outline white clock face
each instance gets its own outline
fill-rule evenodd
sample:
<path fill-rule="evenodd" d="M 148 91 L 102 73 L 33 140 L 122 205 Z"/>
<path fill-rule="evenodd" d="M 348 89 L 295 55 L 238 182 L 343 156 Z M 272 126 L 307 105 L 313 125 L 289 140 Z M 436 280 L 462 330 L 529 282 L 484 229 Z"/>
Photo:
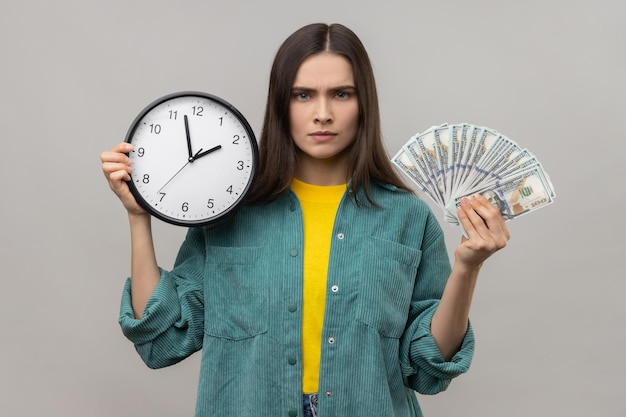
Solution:
<path fill-rule="evenodd" d="M 173 224 L 192 226 L 208 224 L 221 219 L 239 206 L 249 189 L 254 177 L 258 153 L 254 135 L 246 121 L 236 109 L 216 97 L 199 93 L 182 93 L 162 98 L 144 110 L 131 127 L 126 141 L 134 144 L 134 150 L 129 155 L 132 161 L 131 189 L 140 203 L 156 217 Z"/>

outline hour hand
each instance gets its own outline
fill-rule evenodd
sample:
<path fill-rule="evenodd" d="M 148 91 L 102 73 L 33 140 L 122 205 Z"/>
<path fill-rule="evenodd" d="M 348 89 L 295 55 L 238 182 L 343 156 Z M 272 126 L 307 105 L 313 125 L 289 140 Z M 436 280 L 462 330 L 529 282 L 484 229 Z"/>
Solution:
<path fill-rule="evenodd" d="M 197 160 L 198 159 L 204 156 L 220 149 L 221 149 L 222 145 L 218 145 L 214 147 L 205 151 L 201 148 L 195 155 L 191 157 L 191 161 Z"/>
<path fill-rule="evenodd" d="M 189 161 L 193 160 L 194 158 L 192 151 L 191 141 L 190 134 L 188 119 L 188 115 L 184 115 L 184 121 L 186 136 L 187 145 L 188 151 L 188 155 Z"/>

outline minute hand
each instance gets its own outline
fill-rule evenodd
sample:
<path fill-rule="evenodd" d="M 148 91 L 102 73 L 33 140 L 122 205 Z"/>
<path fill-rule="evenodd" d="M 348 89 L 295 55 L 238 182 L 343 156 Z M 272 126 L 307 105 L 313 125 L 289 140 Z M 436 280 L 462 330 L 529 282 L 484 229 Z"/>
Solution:
<path fill-rule="evenodd" d="M 222 145 L 218 145 L 214 147 L 205 151 L 201 151 L 203 150 L 201 149 L 190 159 L 190 161 L 194 161 L 202 157 L 220 149 L 221 149 Z"/>
<path fill-rule="evenodd" d="M 188 119 L 187 115 L 184 115 L 184 123 L 186 135 L 186 139 L 188 151 L 188 156 L 190 162 L 193 158 L 192 149 Z"/>

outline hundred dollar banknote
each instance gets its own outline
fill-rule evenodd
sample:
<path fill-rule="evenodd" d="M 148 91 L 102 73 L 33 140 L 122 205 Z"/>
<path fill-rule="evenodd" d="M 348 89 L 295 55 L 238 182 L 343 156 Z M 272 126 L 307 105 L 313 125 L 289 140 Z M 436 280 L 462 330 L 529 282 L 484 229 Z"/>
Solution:
<path fill-rule="evenodd" d="M 419 193 L 427 196 L 442 208 L 445 221 L 454 224 L 460 224 L 455 211 L 463 197 L 479 193 L 485 196 L 499 209 L 504 219 L 508 221 L 551 204 L 555 197 L 554 187 L 542 165 L 528 149 L 520 147 L 516 142 L 496 130 L 467 123 L 453 124 L 445 123 L 428 129 L 411 137 L 393 157 L 392 161 L 416 186 Z"/>
<path fill-rule="evenodd" d="M 447 221 L 455 224 L 459 223 L 456 213 L 456 209 L 460 204 L 461 199 L 469 195 L 480 194 L 487 198 L 491 203 L 499 209 L 504 219 L 508 221 L 548 205 L 554 201 L 554 193 L 549 179 L 543 170 L 541 164 L 536 164 L 535 166 L 505 178 L 481 189 L 475 190 L 469 194 L 457 196 L 446 205 L 445 215 Z"/>

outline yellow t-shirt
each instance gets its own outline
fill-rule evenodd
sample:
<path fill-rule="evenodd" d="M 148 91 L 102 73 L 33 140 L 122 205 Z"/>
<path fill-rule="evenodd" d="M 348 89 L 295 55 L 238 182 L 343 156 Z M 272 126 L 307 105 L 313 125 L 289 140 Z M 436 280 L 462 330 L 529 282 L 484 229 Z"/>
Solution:
<path fill-rule="evenodd" d="M 303 378 L 302 385 L 303 393 L 314 393 L 318 391 L 318 385 L 321 350 L 321 341 L 326 292 L 327 276 L 331 239 L 336 213 L 342 197 L 346 189 L 346 185 L 328 186 L 320 186 L 308 184 L 295 179 L 290 186 L 300 201 L 303 215 L 304 231 L 304 250 L 302 334 Z"/>

